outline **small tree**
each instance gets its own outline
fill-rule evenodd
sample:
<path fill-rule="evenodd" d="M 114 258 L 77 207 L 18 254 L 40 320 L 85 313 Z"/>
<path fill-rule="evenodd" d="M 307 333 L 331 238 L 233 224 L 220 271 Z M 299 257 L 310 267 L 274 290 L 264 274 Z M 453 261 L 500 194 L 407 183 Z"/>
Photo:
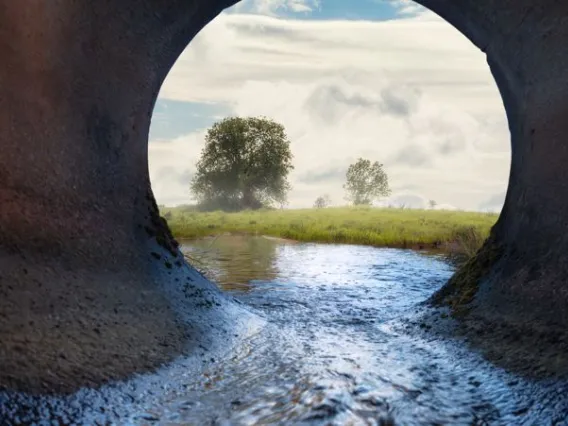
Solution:
<path fill-rule="evenodd" d="M 267 118 L 249 118 L 231 117 L 214 124 L 207 132 L 204 148 L 197 166 L 197 171 L 191 183 L 191 190 L 201 206 L 206 209 L 240 210 L 248 208 L 255 209 L 269 206 L 274 203 L 284 205 L 290 187 L 287 176 L 293 168 L 290 144 L 283 126 Z"/>
<path fill-rule="evenodd" d="M 319 208 L 317 209 L 329 207 L 331 204 L 331 200 L 329 195 L 327 194 L 322 195 L 324 196 L 320 196 L 315 200 L 314 204 L 314 208 Z"/>
<path fill-rule="evenodd" d="M 435 209 L 438 203 L 434 200 L 429 200 L 429 206 L 431 210 Z"/>
<path fill-rule="evenodd" d="M 359 158 L 355 163 L 350 165 L 346 174 L 346 183 L 343 187 L 347 192 L 347 200 L 351 201 L 354 205 L 370 205 L 374 201 L 382 197 L 390 195 L 391 192 L 389 186 L 388 177 L 381 164 L 376 161 L 372 164 L 370 160 Z"/>

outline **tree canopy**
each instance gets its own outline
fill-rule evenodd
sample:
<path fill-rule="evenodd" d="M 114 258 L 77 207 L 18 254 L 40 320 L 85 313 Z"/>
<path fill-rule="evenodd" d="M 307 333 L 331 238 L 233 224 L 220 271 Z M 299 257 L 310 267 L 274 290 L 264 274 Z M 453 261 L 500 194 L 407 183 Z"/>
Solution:
<path fill-rule="evenodd" d="M 314 203 L 314 208 L 318 208 L 319 209 L 329 207 L 331 204 L 331 199 L 329 195 L 325 194 L 322 196 L 317 197 Z"/>
<path fill-rule="evenodd" d="M 351 201 L 354 205 L 370 205 L 374 201 L 382 197 L 390 195 L 391 192 L 389 186 L 388 177 L 381 164 L 376 161 L 373 163 L 367 159 L 359 158 L 355 163 L 350 165 L 346 174 L 346 184 L 343 186 L 347 193 L 347 200 Z"/>
<path fill-rule="evenodd" d="M 230 210 L 253 209 L 270 206 L 274 203 L 285 204 L 290 185 L 286 177 L 293 168 L 289 140 L 282 125 L 264 117 L 230 117 L 214 124 L 208 131 L 206 135 L 204 148 L 197 166 L 197 171 L 191 183 L 191 191 L 201 206 L 207 209 L 217 209 Z"/>

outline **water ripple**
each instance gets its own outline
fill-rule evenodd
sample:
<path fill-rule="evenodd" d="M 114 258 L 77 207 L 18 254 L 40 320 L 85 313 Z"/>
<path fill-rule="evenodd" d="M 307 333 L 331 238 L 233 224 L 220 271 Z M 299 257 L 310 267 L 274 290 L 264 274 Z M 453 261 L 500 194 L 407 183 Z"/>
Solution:
<path fill-rule="evenodd" d="M 183 363 L 173 366 L 153 381 L 144 394 L 134 392 L 130 403 L 123 392 L 122 399 L 93 402 L 93 413 L 90 417 L 67 408 L 61 424 L 68 424 L 73 420 L 80 424 L 185 425 L 466 425 L 567 425 L 568 401 L 568 383 L 557 381 L 530 382 L 492 365 L 459 343 L 412 331 L 405 320 L 415 314 L 416 307 L 442 285 L 452 272 L 451 267 L 438 258 L 408 251 L 337 245 L 295 244 L 260 238 L 229 237 L 217 239 L 213 246 L 207 241 L 186 244 L 183 249 L 198 257 L 201 266 L 240 302 L 251 307 L 268 321 L 268 326 L 245 341 L 237 351 L 213 363 L 200 374 L 188 373 Z"/>

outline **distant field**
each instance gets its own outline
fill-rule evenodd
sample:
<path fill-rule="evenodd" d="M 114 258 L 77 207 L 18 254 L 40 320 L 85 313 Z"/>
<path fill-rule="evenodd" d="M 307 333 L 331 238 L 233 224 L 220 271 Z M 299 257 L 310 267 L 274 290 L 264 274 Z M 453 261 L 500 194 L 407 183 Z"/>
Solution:
<path fill-rule="evenodd" d="M 410 209 L 341 207 L 337 208 L 291 210 L 263 210 L 234 213 L 214 212 L 198 212 L 182 207 L 175 208 L 161 207 L 161 213 L 167 220 L 176 238 L 195 238 L 226 233 L 241 233 L 266 235 L 308 242 L 359 244 L 384 247 L 428 248 L 435 247 L 472 255 L 487 237 L 491 228 L 498 218 L 498 214 L 436 210 L 416 210 Z"/>

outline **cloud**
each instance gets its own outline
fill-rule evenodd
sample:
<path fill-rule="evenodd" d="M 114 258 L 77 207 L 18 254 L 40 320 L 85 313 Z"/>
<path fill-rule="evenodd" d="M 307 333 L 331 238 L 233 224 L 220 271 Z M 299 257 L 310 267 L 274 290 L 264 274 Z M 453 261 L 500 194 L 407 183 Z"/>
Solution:
<path fill-rule="evenodd" d="M 404 184 L 402 185 L 394 185 L 396 186 L 391 185 L 392 188 L 397 192 L 409 192 L 418 190 L 420 187 L 419 185 L 413 184 Z"/>
<path fill-rule="evenodd" d="M 419 92 L 402 87 L 386 87 L 377 93 L 369 92 L 364 87 L 357 87 L 341 81 L 321 85 L 313 90 L 306 102 L 305 106 L 311 115 L 328 123 L 333 123 L 344 114 L 357 111 L 373 110 L 380 115 L 387 114 L 404 117 L 409 116 L 414 109 Z"/>
<path fill-rule="evenodd" d="M 201 32 L 181 56 L 162 87 L 159 99 L 221 105 L 228 115 L 266 115 L 283 124 L 291 141 L 295 168 L 290 177 L 293 187 L 289 197 L 291 207 L 311 206 L 317 196 L 327 192 L 336 200 L 343 199 L 341 173 L 360 156 L 385 163 L 392 188 L 412 187 L 414 194 L 465 209 L 477 209 L 489 195 L 505 191 L 510 159 L 509 135 L 503 105 L 482 53 L 452 27 L 435 16 L 418 16 L 379 22 L 294 20 L 232 12 L 221 15 Z M 150 143 L 150 166 L 156 194 L 161 202 L 188 202 L 188 186 L 167 185 L 156 171 L 168 165 L 181 172 L 194 166 L 204 141 L 201 130 L 171 140 L 159 150 Z"/>
<path fill-rule="evenodd" d="M 409 116 L 415 109 L 418 98 L 420 95 L 419 89 L 412 89 L 402 86 L 397 87 L 389 87 L 382 90 L 381 93 L 383 104 L 382 108 L 384 112 L 396 115 L 405 116 Z"/>
<path fill-rule="evenodd" d="M 397 7 L 399 15 L 408 17 L 409 16 L 413 17 L 426 15 L 432 12 L 411 0 L 394 0 L 395 7 Z"/>
<path fill-rule="evenodd" d="M 383 200 L 379 201 L 376 205 L 384 207 L 389 207 L 411 209 L 430 209 L 430 200 L 419 194 L 409 192 L 401 191 Z M 447 203 L 442 203 L 437 205 L 436 203 L 435 210 L 458 210 L 454 205 Z"/>
<path fill-rule="evenodd" d="M 385 78 L 413 88 L 427 89 L 437 96 L 457 102 L 457 106 L 467 105 L 480 111 L 488 107 L 501 111 L 500 105 L 493 102 L 486 106 L 487 98 L 499 99 L 482 53 L 478 51 L 454 29 L 441 21 L 424 22 L 414 19 L 404 19 L 382 22 L 346 21 L 303 21 L 278 19 L 262 16 L 222 14 L 202 31 L 182 55 L 170 74 L 161 92 L 162 97 L 196 102 L 233 101 L 237 89 L 246 81 L 255 80 L 278 82 L 312 83 L 323 77 L 342 77 L 370 87 L 381 85 Z"/>
<path fill-rule="evenodd" d="M 150 143 L 149 149 L 150 176 L 153 189 L 159 204 L 171 205 L 186 204 L 191 200 L 190 187 L 191 179 L 195 171 L 195 165 L 198 161 L 201 150 L 204 144 L 204 132 L 197 132 L 186 136 L 179 137 L 170 141 L 166 141 L 159 143 Z"/>
<path fill-rule="evenodd" d="M 393 159 L 386 164 L 405 165 L 412 166 L 417 167 L 415 166 L 432 167 L 432 160 L 431 156 L 427 153 L 426 149 L 420 145 L 414 145 L 410 144 L 405 147 L 398 152 Z"/>
<path fill-rule="evenodd" d="M 297 177 L 297 182 L 309 185 L 323 183 L 328 183 L 332 181 L 337 182 L 341 182 L 341 185 L 345 179 L 346 172 L 346 168 L 340 167 L 333 167 L 329 168 L 324 168 L 320 170 L 311 170 L 302 174 Z"/>
<path fill-rule="evenodd" d="M 479 210 L 484 211 L 495 212 L 499 212 L 502 208 L 505 200 L 506 192 L 499 192 L 489 197 L 479 205 Z"/>
<path fill-rule="evenodd" d="M 440 204 L 435 207 L 435 210 L 452 210 L 450 211 L 458 210 L 457 207 L 454 206 L 450 204 L 444 203 L 442 204 Z"/>
<path fill-rule="evenodd" d="M 428 206 L 428 201 L 423 196 L 416 194 L 407 194 L 397 194 L 392 196 L 383 202 L 388 206 L 409 208 L 418 209 L 424 209 Z"/>
<path fill-rule="evenodd" d="M 308 13 L 312 12 L 320 6 L 320 0 L 243 0 L 235 5 L 230 12 L 257 14 L 271 16 L 276 16 L 283 13 Z"/>

